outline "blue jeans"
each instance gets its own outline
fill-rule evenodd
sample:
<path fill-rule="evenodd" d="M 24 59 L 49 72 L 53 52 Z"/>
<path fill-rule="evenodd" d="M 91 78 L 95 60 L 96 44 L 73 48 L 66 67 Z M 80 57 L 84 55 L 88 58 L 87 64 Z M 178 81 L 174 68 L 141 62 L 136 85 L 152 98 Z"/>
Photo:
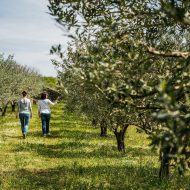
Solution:
<path fill-rule="evenodd" d="M 28 132 L 30 118 L 30 114 L 28 113 L 20 113 L 19 115 L 21 126 L 22 133 L 26 135 Z"/>
<path fill-rule="evenodd" d="M 42 127 L 42 131 L 43 135 L 47 135 L 49 133 L 49 129 L 50 117 L 51 115 L 47 113 L 41 113 L 41 117 Z"/>

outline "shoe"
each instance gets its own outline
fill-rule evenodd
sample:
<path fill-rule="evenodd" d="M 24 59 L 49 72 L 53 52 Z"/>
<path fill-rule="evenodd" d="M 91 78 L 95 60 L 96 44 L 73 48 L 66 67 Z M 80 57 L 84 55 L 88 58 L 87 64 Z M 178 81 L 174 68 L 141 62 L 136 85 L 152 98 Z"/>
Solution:
<path fill-rule="evenodd" d="M 47 137 L 46 133 L 45 135 L 44 133 L 43 137 Z"/>
<path fill-rule="evenodd" d="M 26 139 L 26 134 L 23 134 L 23 139 Z"/>

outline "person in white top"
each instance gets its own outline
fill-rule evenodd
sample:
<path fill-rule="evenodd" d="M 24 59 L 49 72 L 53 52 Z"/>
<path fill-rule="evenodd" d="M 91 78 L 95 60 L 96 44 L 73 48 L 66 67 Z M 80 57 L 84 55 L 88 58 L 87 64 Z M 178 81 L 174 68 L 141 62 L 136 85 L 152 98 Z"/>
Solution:
<path fill-rule="evenodd" d="M 46 92 L 43 92 L 41 95 L 41 100 L 38 101 L 38 112 L 40 119 L 41 117 L 42 129 L 42 133 L 44 137 L 45 137 L 50 134 L 49 131 L 50 120 L 51 114 L 50 105 L 54 105 L 56 103 L 54 103 L 46 97 L 48 97 L 48 96 Z"/>
<path fill-rule="evenodd" d="M 28 132 L 29 125 L 30 119 L 31 117 L 32 119 L 32 108 L 30 99 L 27 98 L 27 92 L 25 91 L 23 91 L 22 94 L 23 97 L 18 101 L 18 109 L 16 113 L 16 117 L 18 117 L 18 115 L 19 115 L 21 126 L 23 137 L 25 139 Z"/>

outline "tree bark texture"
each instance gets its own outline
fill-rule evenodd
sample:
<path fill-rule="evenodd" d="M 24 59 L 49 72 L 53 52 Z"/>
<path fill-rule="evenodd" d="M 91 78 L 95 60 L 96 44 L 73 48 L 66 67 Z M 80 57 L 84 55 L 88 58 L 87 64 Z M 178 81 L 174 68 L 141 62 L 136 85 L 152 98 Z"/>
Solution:
<path fill-rule="evenodd" d="M 12 102 L 11 104 L 12 112 L 15 112 L 16 111 L 15 107 L 16 109 L 16 102 Z"/>
<path fill-rule="evenodd" d="M 114 133 L 116 137 L 118 150 L 119 151 L 125 152 L 125 145 L 124 140 L 127 129 L 129 125 L 125 125 L 127 126 L 124 126 L 118 133 L 117 128 L 114 132 Z"/>
<path fill-rule="evenodd" d="M 2 116 L 5 116 L 6 114 L 7 109 L 8 105 L 8 102 L 2 109 Z"/>
<path fill-rule="evenodd" d="M 160 158 L 160 168 L 159 175 L 160 179 L 167 177 L 169 177 L 170 170 L 169 172 L 170 166 L 170 160 L 168 156 L 170 151 L 169 152 L 169 148 L 167 148 L 164 150 L 165 151 L 161 153 Z"/>
<path fill-rule="evenodd" d="M 100 125 L 101 131 L 100 136 L 103 137 L 107 136 L 107 123 L 105 119 L 102 119 L 100 123 Z"/>

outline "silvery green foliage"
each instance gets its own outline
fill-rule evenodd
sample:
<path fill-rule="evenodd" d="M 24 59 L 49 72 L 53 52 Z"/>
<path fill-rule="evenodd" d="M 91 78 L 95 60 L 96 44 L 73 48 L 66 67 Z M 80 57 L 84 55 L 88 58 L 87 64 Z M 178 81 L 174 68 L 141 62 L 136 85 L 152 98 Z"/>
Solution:
<path fill-rule="evenodd" d="M 163 162 L 161 164 L 161 175 L 167 175 L 167 171 L 169 164 L 173 161 L 181 173 L 189 168 L 190 149 L 190 145 L 188 140 L 190 136 L 189 115 L 190 72 L 189 67 L 189 16 L 190 8 L 189 1 L 185 0 L 178 1 L 172 0 L 131 0 L 127 1 L 123 0 L 101 0 L 96 1 L 82 0 L 69 1 L 67 0 L 49 0 L 49 8 L 50 12 L 60 24 L 75 31 L 73 37 L 74 41 L 68 49 L 67 57 L 63 63 L 63 67 L 70 66 L 75 73 L 83 80 L 84 85 L 89 83 L 103 95 L 111 108 L 111 114 L 115 123 L 121 126 L 124 123 L 134 124 L 143 128 L 151 134 L 152 141 L 152 145 L 158 148 Z M 52 48 L 52 53 L 56 53 L 61 57 L 63 57 L 60 46 Z"/>
<path fill-rule="evenodd" d="M 33 69 L 26 66 L 19 65 L 13 58 L 13 56 L 9 56 L 5 59 L 3 55 L 0 55 L 0 104 L 3 105 L 7 104 L 9 102 L 16 100 L 21 96 L 21 91 L 26 90 L 31 97 L 39 93 L 42 87 L 41 78 L 41 76 L 34 70 Z"/>

